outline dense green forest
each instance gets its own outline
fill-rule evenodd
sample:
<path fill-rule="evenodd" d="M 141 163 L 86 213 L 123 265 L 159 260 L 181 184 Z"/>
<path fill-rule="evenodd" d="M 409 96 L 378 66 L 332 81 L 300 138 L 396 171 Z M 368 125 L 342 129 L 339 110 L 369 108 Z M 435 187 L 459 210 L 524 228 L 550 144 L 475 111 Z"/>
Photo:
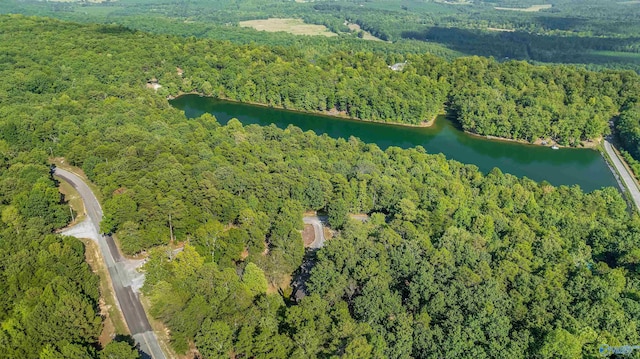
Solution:
<path fill-rule="evenodd" d="M 576 145 L 581 141 L 595 139 L 609 132 L 608 122 L 625 106 L 638 101 L 640 94 L 640 80 L 634 72 L 591 72 L 563 66 L 533 66 L 523 62 L 512 61 L 500 64 L 490 60 L 479 58 L 462 58 L 454 61 L 452 77 L 453 84 L 450 97 L 450 107 L 464 130 L 480 134 L 533 141 L 539 138 L 551 138 L 565 145 Z"/>
<path fill-rule="evenodd" d="M 502 60 L 507 58 L 550 63 L 573 63 L 595 69 L 607 68 L 640 70 L 640 7 L 632 1 L 600 0 L 553 0 L 549 1 L 521 0 L 483 1 L 471 0 L 435 1 L 413 0 L 394 1 L 370 0 L 320 0 L 307 2 L 254 0 L 233 1 L 181 0 L 162 2 L 155 0 L 127 0 L 96 2 L 77 1 L 63 2 L 28 0 L 6 0 L 0 7 L 0 12 L 51 16 L 69 20 L 121 24 L 132 28 L 159 33 L 281 45 L 304 42 L 306 47 L 314 47 L 322 52 L 326 46 L 355 48 L 384 51 L 390 48 L 387 43 L 357 40 L 362 32 L 347 27 L 347 23 L 355 24 L 381 39 L 399 45 L 395 51 L 415 53 L 429 52 L 451 56 L 458 54 L 489 56 Z M 303 19 L 307 23 L 323 25 L 340 36 L 332 39 L 310 41 L 297 39 L 293 35 L 269 36 L 253 30 L 239 29 L 237 24 L 244 20 L 291 17 Z M 538 11 L 517 11 L 531 7 Z"/>
<path fill-rule="evenodd" d="M 2 293 L 0 297 L 0 358 L 41 358 L 45 359 L 80 358 L 113 358 L 134 359 L 139 357 L 127 342 L 114 341 L 99 351 L 98 338 L 102 329 L 102 319 L 99 312 L 98 278 L 85 261 L 84 246 L 78 239 L 51 234 L 53 229 L 64 227 L 70 220 L 69 210 L 61 201 L 61 195 L 51 177 L 46 152 L 36 148 L 20 150 L 4 141 L 0 141 L 0 289 Z"/>
<path fill-rule="evenodd" d="M 253 44 L 238 46 L 228 42 L 208 41 L 191 38 L 181 41 L 176 38 L 164 36 L 161 44 L 147 45 L 139 54 L 150 63 L 165 61 L 165 66 L 156 69 L 143 62 L 136 67 L 128 64 L 130 71 L 122 75 L 128 82 L 157 79 L 162 86 L 158 92 L 163 95 L 193 92 L 241 101 L 307 111 L 331 112 L 361 119 L 416 124 L 428 121 L 447 106 L 467 131 L 479 134 L 534 141 L 540 138 L 550 139 L 565 145 L 577 146 L 582 141 L 595 139 L 609 132 L 607 122 L 640 92 L 640 81 L 634 72 L 592 72 L 565 66 L 535 66 L 515 61 L 501 62 L 477 57 L 463 58 L 450 62 L 428 54 L 404 54 L 341 50 L 325 53 L 293 47 L 269 47 Z M 32 86 L 31 91 L 45 91 L 44 86 L 69 86 L 48 69 L 32 73 L 12 72 L 11 77 L 26 76 L 23 86 Z M 97 82 L 108 83 L 117 80 L 98 64 L 89 70 Z M 387 65 L 407 61 L 404 71 L 391 71 Z M 80 54 L 88 62 L 95 62 L 103 53 Z M 128 34 L 130 29 L 110 26 L 112 32 Z M 176 66 L 185 71 L 182 75 L 177 72 Z"/>
<path fill-rule="evenodd" d="M 640 99 L 636 98 L 636 100 L 625 104 L 615 122 L 616 136 L 622 146 L 623 150 L 621 151 L 625 159 L 637 177 L 640 177 Z"/>
<path fill-rule="evenodd" d="M 16 15 L 0 18 L 0 184 L 2 297 L 0 352 L 8 357 L 70 358 L 96 354 L 94 348 L 101 321 L 96 314 L 97 280 L 82 261 L 83 249 L 78 241 L 49 234 L 69 220 L 46 167 L 47 156 L 62 156 L 82 169 L 100 189 L 105 216 L 101 229 L 116 234 L 126 254 L 149 250 L 144 292 L 151 301 L 151 314 L 163 320 L 171 331 L 173 346 L 184 353 L 192 342 L 204 357 L 267 358 L 361 357 L 562 358 L 596 357 L 598 344 L 621 345 L 637 343 L 640 313 L 639 256 L 640 220 L 627 212 L 625 202 L 615 189 L 607 188 L 586 194 L 577 187 L 554 187 L 494 171 L 485 176 L 475 167 L 425 153 L 422 148 L 383 150 L 355 139 L 333 139 L 295 128 L 244 126 L 233 120 L 223 127 L 210 114 L 191 120 L 167 104 L 166 95 L 191 91 L 294 108 L 322 110 L 332 105 L 362 118 L 423 119 L 438 111 L 447 99 L 462 118 L 472 119 L 476 111 L 501 114 L 490 96 L 475 98 L 463 86 L 483 88 L 487 77 L 495 83 L 494 93 L 504 91 L 502 105 L 525 100 L 542 112 L 567 111 L 577 117 L 564 125 L 567 141 L 604 132 L 607 117 L 638 95 L 636 74 L 613 72 L 594 73 L 567 67 L 537 67 L 522 63 L 470 58 L 449 62 L 427 55 L 379 57 L 369 52 L 334 52 L 311 61 L 297 49 L 148 35 L 118 26 L 82 25 Z M 286 285 L 305 255 L 300 234 L 302 211 L 326 209 L 339 235 L 314 255 L 316 263 L 308 283 L 309 296 L 294 304 Z M 170 221 L 176 241 L 189 242 L 179 254 L 164 249 L 171 240 Z M 347 213 L 369 213 L 371 219 L 365 224 L 347 219 Z M 393 73 L 386 65 L 408 59 L 405 71 Z M 585 118 L 594 115 L 593 131 L 581 133 Z M 154 77 L 162 86 L 157 92 L 145 86 Z M 322 78 L 331 79 L 316 86 L 312 80 Z M 79 310 L 62 311 L 70 303 Z"/>

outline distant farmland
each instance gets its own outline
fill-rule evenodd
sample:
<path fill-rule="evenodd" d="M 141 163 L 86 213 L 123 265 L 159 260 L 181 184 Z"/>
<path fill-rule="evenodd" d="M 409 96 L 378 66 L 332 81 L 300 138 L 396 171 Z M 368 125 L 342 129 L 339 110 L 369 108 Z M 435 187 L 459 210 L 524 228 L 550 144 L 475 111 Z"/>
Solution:
<path fill-rule="evenodd" d="M 550 4 L 543 4 L 539 5 L 533 5 L 527 8 L 518 8 L 498 7 L 494 7 L 494 9 L 499 10 L 513 11 L 530 12 L 537 12 L 543 9 L 548 9 L 552 7 L 552 5 Z"/>
<path fill-rule="evenodd" d="M 275 32 L 285 32 L 297 35 L 311 35 L 332 36 L 336 36 L 338 35 L 330 31 L 323 25 L 305 24 L 302 19 L 282 18 L 272 18 L 265 20 L 257 20 L 243 21 L 238 24 L 242 27 L 250 27 L 260 31 Z"/>

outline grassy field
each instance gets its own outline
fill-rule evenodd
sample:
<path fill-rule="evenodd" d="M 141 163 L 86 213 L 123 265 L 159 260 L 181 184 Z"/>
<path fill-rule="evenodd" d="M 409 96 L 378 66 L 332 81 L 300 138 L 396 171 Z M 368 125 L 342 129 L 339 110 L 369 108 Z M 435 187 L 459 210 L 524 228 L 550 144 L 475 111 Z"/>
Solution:
<path fill-rule="evenodd" d="M 362 31 L 363 33 L 363 39 L 365 40 L 380 41 L 384 41 L 373 35 L 367 31 L 361 29 L 360 25 L 352 23 L 351 23 L 347 25 L 351 31 Z"/>
<path fill-rule="evenodd" d="M 619 58 L 623 58 L 636 60 L 640 61 L 640 53 L 627 52 L 613 51 L 592 51 L 591 54 L 593 54 L 601 56 L 606 56 Z"/>
<path fill-rule="evenodd" d="M 467 0 L 434 0 L 434 2 L 439 3 L 450 5 L 473 5 L 473 3 L 471 1 Z"/>
<path fill-rule="evenodd" d="M 625 52 L 613 51 L 590 51 L 585 55 L 589 60 L 590 62 L 595 63 L 605 64 L 609 63 L 626 64 L 632 66 L 640 66 L 640 53 Z"/>
<path fill-rule="evenodd" d="M 78 193 L 69 183 L 64 181 L 60 181 L 59 190 L 64 196 L 65 201 L 69 202 L 69 206 L 73 209 L 74 215 L 73 222 L 69 225 L 71 226 L 82 221 L 85 217 L 84 203 L 81 197 Z"/>
<path fill-rule="evenodd" d="M 452 15 L 456 14 L 460 5 L 472 5 L 471 1 L 463 0 L 443 0 L 435 2 L 426 2 L 423 0 L 407 0 L 405 1 L 384 1 L 362 2 L 361 6 L 365 8 L 389 11 L 416 12 L 436 14 L 448 14 Z"/>
<path fill-rule="evenodd" d="M 275 32 L 285 32 L 297 35 L 307 35 L 336 36 L 338 35 L 329 31 L 325 26 L 321 25 L 305 24 L 302 19 L 282 18 L 271 18 L 273 19 L 243 21 L 238 24 L 242 27 L 250 27 L 260 31 Z"/>
<path fill-rule="evenodd" d="M 494 9 L 499 10 L 513 11 L 530 12 L 537 12 L 544 9 L 548 9 L 552 7 L 552 5 L 550 4 L 542 4 L 540 5 L 534 5 L 530 6 L 527 8 L 518 8 L 498 7 L 494 7 Z"/>

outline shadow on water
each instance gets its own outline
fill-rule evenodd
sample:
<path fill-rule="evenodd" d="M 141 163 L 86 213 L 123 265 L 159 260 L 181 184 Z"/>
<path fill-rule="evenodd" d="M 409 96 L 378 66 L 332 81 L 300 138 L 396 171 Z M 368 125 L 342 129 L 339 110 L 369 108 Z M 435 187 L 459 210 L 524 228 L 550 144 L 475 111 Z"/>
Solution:
<path fill-rule="evenodd" d="M 598 151 L 583 149 L 566 149 L 552 150 L 551 148 L 497 140 L 491 140 L 478 136 L 470 135 L 459 130 L 453 122 L 440 115 L 433 126 L 426 128 L 409 127 L 338 118 L 276 109 L 224 101 L 192 95 L 187 95 L 171 101 L 172 106 L 184 111 L 188 118 L 198 117 L 205 113 L 213 114 L 221 124 L 226 124 L 231 118 L 236 118 L 245 125 L 254 124 L 262 126 L 274 124 L 281 129 L 293 125 L 305 131 L 311 130 L 318 134 L 325 134 L 334 138 L 358 137 L 364 142 L 377 144 L 383 150 L 391 146 L 406 148 L 421 146 L 429 153 L 443 153 L 447 158 L 477 166 L 482 172 L 487 173 L 495 167 L 499 168 L 502 172 L 539 181 L 546 181 L 555 185 L 579 185 L 584 191 L 590 191 L 607 186 L 616 186 L 615 179 Z"/>

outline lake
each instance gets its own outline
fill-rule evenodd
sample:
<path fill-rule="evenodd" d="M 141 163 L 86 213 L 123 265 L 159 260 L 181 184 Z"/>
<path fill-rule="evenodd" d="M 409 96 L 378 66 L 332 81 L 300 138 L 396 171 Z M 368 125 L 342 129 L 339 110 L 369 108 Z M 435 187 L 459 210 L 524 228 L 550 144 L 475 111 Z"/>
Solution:
<path fill-rule="evenodd" d="M 444 118 L 438 118 L 433 126 L 426 128 L 411 127 L 337 118 L 323 115 L 310 114 L 225 101 L 193 95 L 186 95 L 170 101 L 171 105 L 185 112 L 186 118 L 194 118 L 206 113 L 214 115 L 220 123 L 225 124 L 232 118 L 236 118 L 245 125 L 254 124 L 265 126 L 273 124 L 283 129 L 292 124 L 305 131 L 309 130 L 335 138 L 359 137 L 364 142 L 377 144 L 380 148 L 385 149 L 391 146 L 406 148 L 421 146 L 429 153 L 443 153 L 446 157 L 463 163 L 476 165 L 482 172 L 487 173 L 496 166 L 503 172 L 540 181 L 546 181 L 554 185 L 579 185 L 584 191 L 590 191 L 607 186 L 617 186 L 616 180 L 598 151 L 589 149 L 563 148 L 556 150 L 547 147 L 495 140 L 470 135 L 458 130 L 452 122 Z"/>

